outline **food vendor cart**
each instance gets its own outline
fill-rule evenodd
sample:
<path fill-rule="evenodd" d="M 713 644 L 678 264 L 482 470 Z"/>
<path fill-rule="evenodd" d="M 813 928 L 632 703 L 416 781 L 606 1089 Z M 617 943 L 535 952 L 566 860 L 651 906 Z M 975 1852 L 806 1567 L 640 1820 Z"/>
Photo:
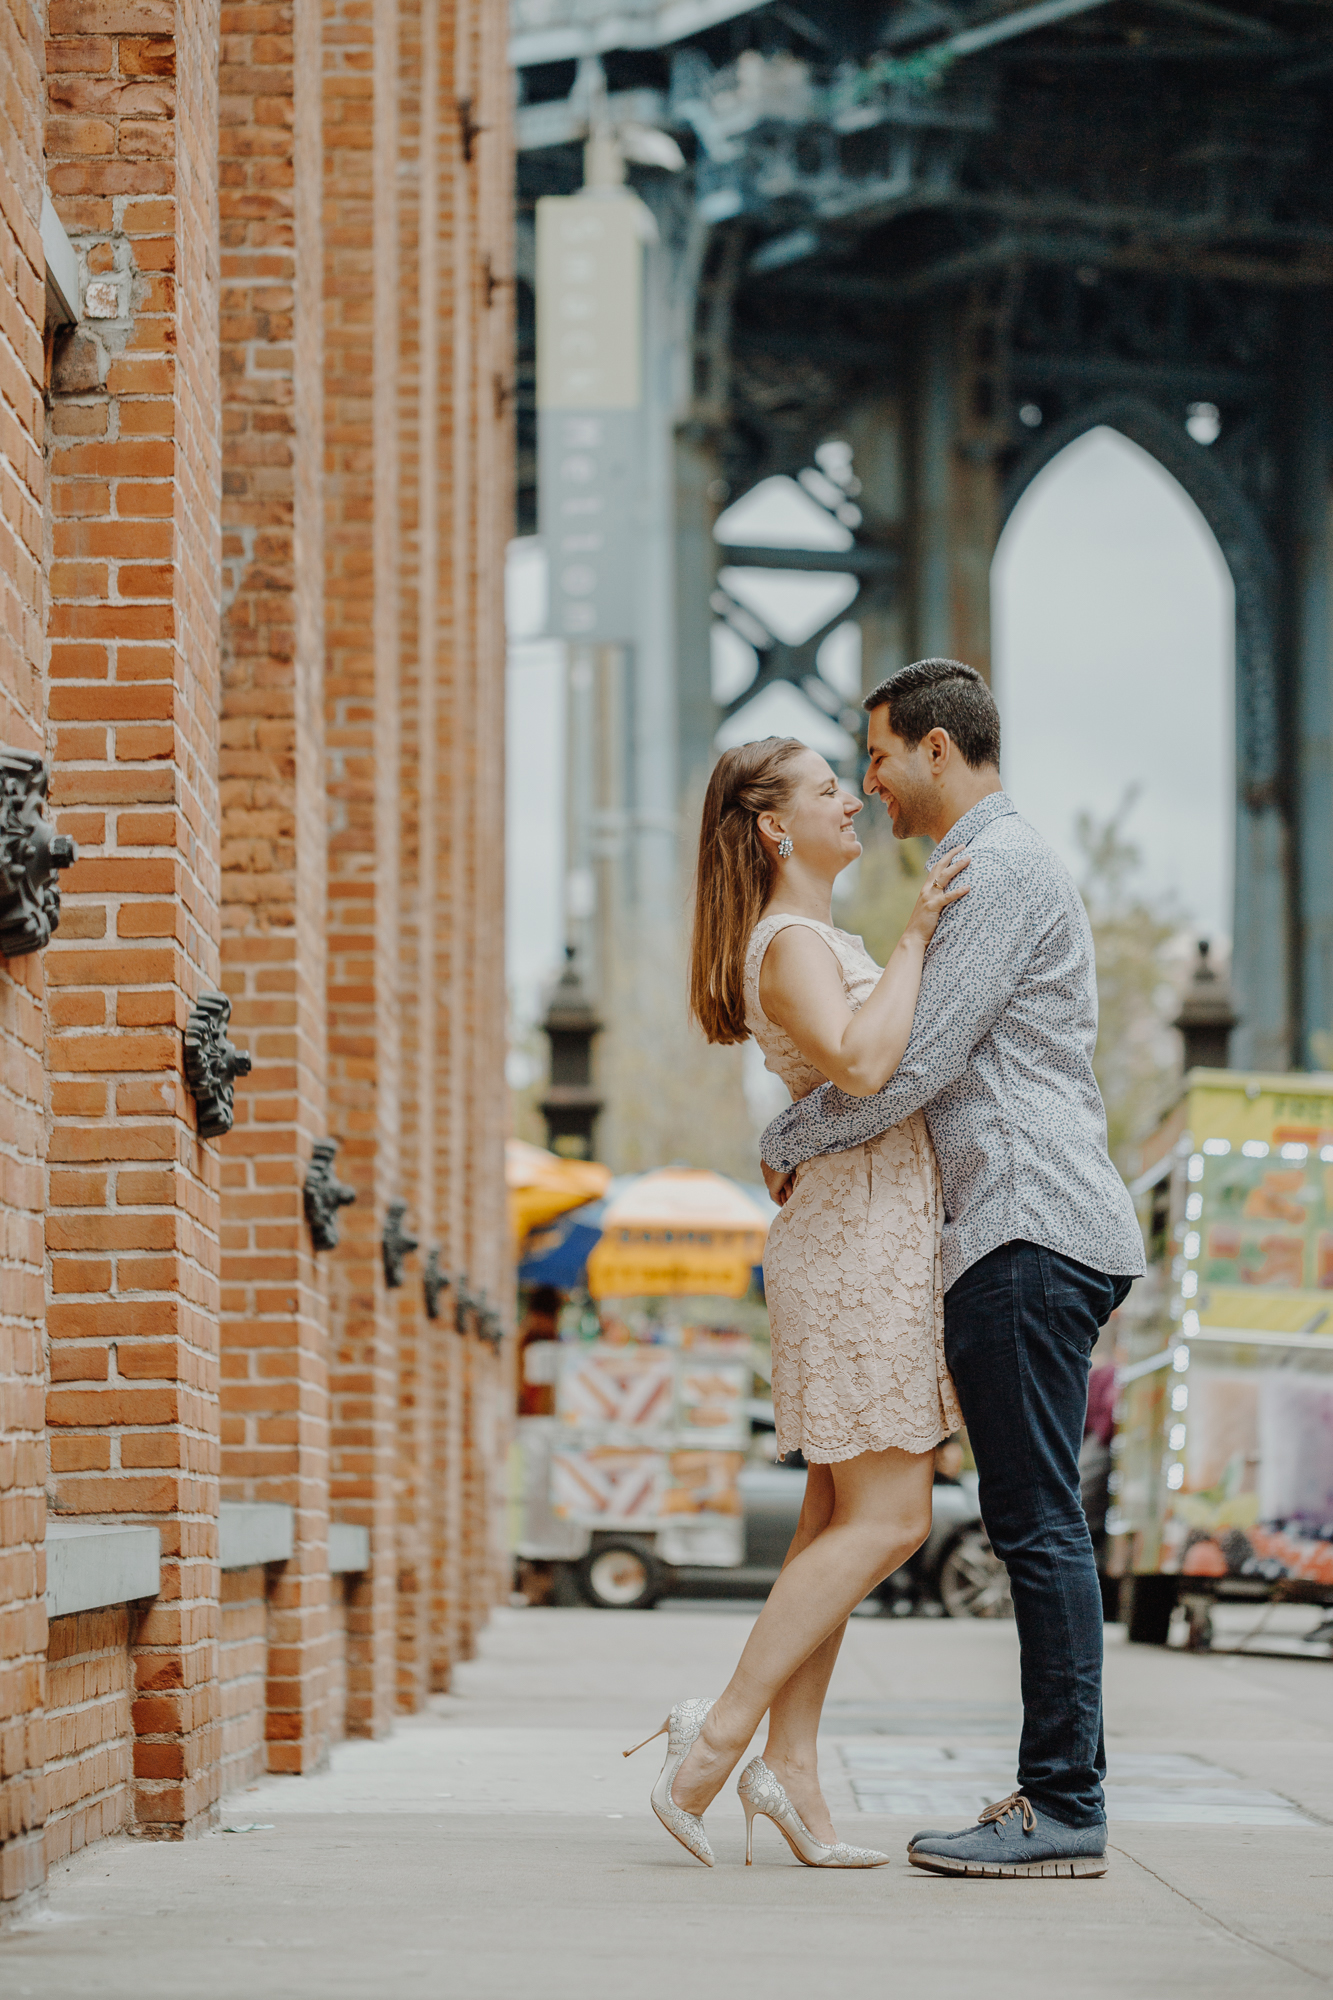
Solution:
<path fill-rule="evenodd" d="M 534 1342 L 523 1349 L 524 1380 L 554 1388 L 554 1415 L 519 1418 L 514 1551 L 524 1561 L 577 1570 L 583 1594 L 606 1607 L 650 1604 L 676 1568 L 735 1568 L 744 1561 L 744 1512 L 738 1483 L 751 1440 L 750 1412 L 756 1354 L 766 1348 L 766 1317 L 752 1289 L 768 1219 L 740 1187 L 711 1172 L 670 1168 L 640 1176 L 606 1202 L 599 1239 L 587 1260 L 586 1294 L 573 1296 L 562 1314 L 559 1340 Z"/>
<path fill-rule="evenodd" d="M 1164 1644 L 1174 1605 L 1186 1603 L 1195 1642 L 1207 1643 L 1210 1603 L 1231 1598 L 1333 1605 L 1333 1075 L 1261 1075 L 1198 1068 L 1187 1074 L 1180 1099 L 1144 1148 L 1142 1172 L 1133 1186 L 1147 1248 L 1148 1272 L 1134 1287 L 1117 1320 L 1117 1400 L 1108 1531 L 1108 1571 L 1122 1577 L 1122 1609 L 1132 1640 Z"/>

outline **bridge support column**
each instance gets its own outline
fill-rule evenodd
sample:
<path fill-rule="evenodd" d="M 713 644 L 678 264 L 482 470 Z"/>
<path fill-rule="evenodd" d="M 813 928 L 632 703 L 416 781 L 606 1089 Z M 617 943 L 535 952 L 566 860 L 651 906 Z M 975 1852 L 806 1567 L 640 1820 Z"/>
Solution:
<path fill-rule="evenodd" d="M 1333 1069 L 1333 830 L 1333 601 L 1330 594 L 1330 569 L 1333 564 L 1333 396 L 1328 375 L 1333 356 L 1323 295 L 1310 294 L 1296 303 L 1289 378 L 1289 493 L 1287 625 L 1293 683 L 1296 918 L 1292 1060 L 1300 1067 Z"/>
<path fill-rule="evenodd" d="M 1292 1040 L 1290 1004 L 1291 913 L 1289 897 L 1291 836 L 1287 818 L 1275 802 L 1250 803 L 1243 795 L 1238 801 L 1236 825 L 1232 995 L 1240 1023 L 1233 1036 L 1231 1054 L 1234 1067 L 1282 1071 L 1290 1065 Z"/>
<path fill-rule="evenodd" d="M 880 397 L 855 407 L 843 428 L 853 451 L 853 467 L 862 487 L 858 499 L 869 535 L 904 542 L 907 530 L 907 455 L 902 404 L 897 397 Z M 896 580 L 888 589 L 864 587 L 851 613 L 860 625 L 862 686 L 865 694 L 912 659 L 913 606 Z"/>
<path fill-rule="evenodd" d="M 968 319 L 946 304 L 934 304 L 922 311 L 916 342 L 916 390 L 910 434 L 910 519 L 907 582 L 912 657 L 942 656 L 962 659 L 990 678 L 990 567 L 998 533 L 998 480 L 988 409 L 977 405 L 983 386 Z"/>
<path fill-rule="evenodd" d="M 719 510 L 708 493 L 718 474 L 717 454 L 700 426 L 686 425 L 677 430 L 675 442 L 675 608 L 679 717 L 680 795 L 686 806 L 703 793 L 713 762 L 713 738 L 718 725 L 718 712 L 711 693 L 711 599 L 719 565 L 712 529 Z"/>

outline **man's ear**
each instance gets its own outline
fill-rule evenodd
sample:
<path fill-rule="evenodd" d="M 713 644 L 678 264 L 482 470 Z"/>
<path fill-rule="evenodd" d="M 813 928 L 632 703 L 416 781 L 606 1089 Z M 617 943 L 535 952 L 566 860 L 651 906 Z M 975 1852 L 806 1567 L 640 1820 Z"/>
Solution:
<path fill-rule="evenodd" d="M 932 773 L 941 774 L 949 762 L 953 746 L 947 731 L 940 726 L 929 731 L 926 736 Z"/>

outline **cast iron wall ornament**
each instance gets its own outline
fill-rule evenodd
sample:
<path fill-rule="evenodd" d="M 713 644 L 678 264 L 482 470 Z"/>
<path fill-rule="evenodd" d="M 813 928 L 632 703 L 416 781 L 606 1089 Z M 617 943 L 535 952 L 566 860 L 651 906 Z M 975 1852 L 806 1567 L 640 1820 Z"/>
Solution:
<path fill-rule="evenodd" d="M 483 1308 L 478 1316 L 476 1329 L 479 1338 L 492 1346 L 498 1352 L 505 1336 L 502 1318 L 498 1312 L 485 1303 L 485 1294 L 483 1294 Z"/>
<path fill-rule="evenodd" d="M 337 1215 L 340 1207 L 352 1204 L 357 1198 L 355 1189 L 338 1181 L 332 1172 L 338 1143 L 332 1139 L 315 1142 L 303 1192 L 304 1206 L 315 1251 L 335 1249 L 340 1242 Z"/>
<path fill-rule="evenodd" d="M 460 1273 L 455 1284 L 454 1305 L 454 1318 L 455 1330 L 460 1334 L 466 1335 L 469 1330 L 469 1319 L 478 1303 L 469 1292 L 467 1273 Z"/>
<path fill-rule="evenodd" d="M 404 1260 L 419 1248 L 419 1240 L 404 1229 L 403 1222 L 407 1212 L 407 1204 L 402 1201 L 393 1201 L 388 1204 L 382 1239 L 382 1254 L 386 1287 L 390 1289 L 400 1289 L 404 1283 Z"/>
<path fill-rule="evenodd" d="M 49 786 L 49 766 L 37 755 L 0 747 L 0 955 L 14 958 L 44 949 L 59 924 L 60 906 L 58 871 L 74 864 L 78 848 L 69 836 L 55 833 L 40 811 Z"/>
<path fill-rule="evenodd" d="M 192 1008 L 184 1033 L 184 1065 L 187 1085 L 195 1099 L 198 1110 L 198 1132 L 201 1137 L 220 1137 L 231 1130 L 234 1122 L 233 1079 L 250 1074 L 252 1066 L 250 1054 L 233 1046 L 225 1034 L 231 1011 L 231 1000 L 221 992 L 202 995 Z"/>
<path fill-rule="evenodd" d="M 440 1316 L 439 1303 L 441 1295 L 448 1285 L 448 1275 L 441 1269 L 439 1261 L 440 1253 L 438 1247 L 432 1247 L 427 1256 L 423 1273 L 423 1290 L 426 1314 L 431 1321 L 438 1320 Z"/>

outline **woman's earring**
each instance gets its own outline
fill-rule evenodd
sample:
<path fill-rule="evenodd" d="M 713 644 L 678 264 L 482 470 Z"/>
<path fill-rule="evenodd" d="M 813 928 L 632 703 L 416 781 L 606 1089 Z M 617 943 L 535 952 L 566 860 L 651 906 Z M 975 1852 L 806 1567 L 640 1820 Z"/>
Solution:
<path fill-rule="evenodd" d="M 784 860 L 790 857 L 793 852 L 793 843 L 789 835 L 784 834 L 779 843 L 777 851 L 779 858 Z"/>

